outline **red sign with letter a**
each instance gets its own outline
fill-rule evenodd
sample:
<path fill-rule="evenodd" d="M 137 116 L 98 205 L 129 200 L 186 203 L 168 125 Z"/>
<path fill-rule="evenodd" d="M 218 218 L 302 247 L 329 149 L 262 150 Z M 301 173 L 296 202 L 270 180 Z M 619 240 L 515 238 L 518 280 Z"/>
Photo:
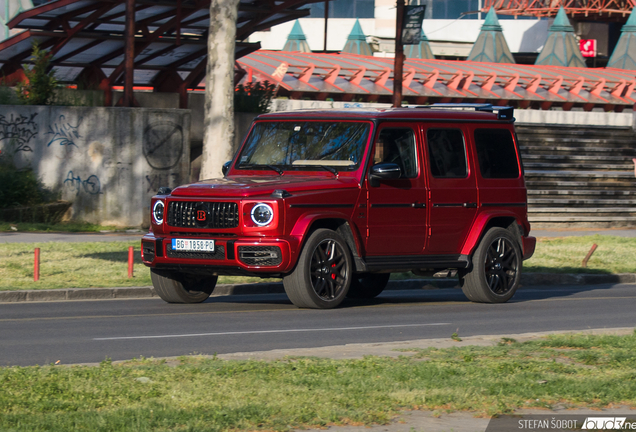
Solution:
<path fill-rule="evenodd" d="M 596 57 L 597 53 L 597 40 L 593 39 L 581 39 L 579 42 L 580 51 L 583 57 Z"/>

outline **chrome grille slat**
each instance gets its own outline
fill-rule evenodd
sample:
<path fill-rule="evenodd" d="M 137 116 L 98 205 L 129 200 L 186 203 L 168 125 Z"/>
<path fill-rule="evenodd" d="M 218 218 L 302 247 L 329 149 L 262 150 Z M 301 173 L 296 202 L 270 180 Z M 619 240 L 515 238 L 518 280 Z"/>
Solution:
<path fill-rule="evenodd" d="M 216 229 L 223 228 L 234 228 L 238 227 L 238 204 L 234 202 L 205 202 L 183 201 L 170 201 L 168 208 L 168 218 L 167 216 L 168 225 L 176 227 Z M 206 225 L 199 225 L 196 220 L 196 207 L 200 204 L 206 206 L 210 213 L 208 220 Z"/>

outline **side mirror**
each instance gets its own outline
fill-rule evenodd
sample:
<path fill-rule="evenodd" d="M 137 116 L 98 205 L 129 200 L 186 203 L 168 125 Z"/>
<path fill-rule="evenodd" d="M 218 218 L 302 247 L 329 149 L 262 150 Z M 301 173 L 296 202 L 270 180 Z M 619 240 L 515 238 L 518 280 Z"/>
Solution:
<path fill-rule="evenodd" d="M 372 187 L 375 187 L 379 186 L 379 180 L 398 179 L 401 177 L 402 173 L 401 169 L 398 164 L 389 162 L 382 162 L 384 163 L 379 163 L 371 167 L 369 179 Z"/>
<path fill-rule="evenodd" d="M 227 162 L 223 164 L 222 168 L 222 172 L 224 176 L 226 176 L 232 163 L 232 161 L 227 161 Z"/>

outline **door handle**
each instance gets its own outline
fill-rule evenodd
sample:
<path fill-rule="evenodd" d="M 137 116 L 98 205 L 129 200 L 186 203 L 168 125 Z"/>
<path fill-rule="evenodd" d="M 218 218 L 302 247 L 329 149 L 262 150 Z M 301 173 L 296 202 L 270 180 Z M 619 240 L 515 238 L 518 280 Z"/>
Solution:
<path fill-rule="evenodd" d="M 414 208 L 425 208 L 426 206 L 426 204 L 424 203 L 413 203 L 412 206 Z"/>
<path fill-rule="evenodd" d="M 467 203 L 463 203 L 463 207 L 466 208 L 477 208 L 477 203 L 465 202 Z"/>

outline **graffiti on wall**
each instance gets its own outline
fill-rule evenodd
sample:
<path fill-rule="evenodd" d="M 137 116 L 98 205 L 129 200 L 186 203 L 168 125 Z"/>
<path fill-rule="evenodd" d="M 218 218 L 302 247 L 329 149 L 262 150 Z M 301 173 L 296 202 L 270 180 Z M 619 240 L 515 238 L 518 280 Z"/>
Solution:
<path fill-rule="evenodd" d="M 49 126 L 48 130 L 44 135 L 52 135 L 51 140 L 47 143 L 47 147 L 54 143 L 58 144 L 61 146 L 73 146 L 77 147 L 75 142 L 77 139 L 82 137 L 79 133 L 79 128 L 83 120 L 83 117 L 79 117 L 76 126 L 66 121 L 65 115 L 60 115 L 58 121 Z"/>
<path fill-rule="evenodd" d="M 152 123 L 144 130 L 143 153 L 149 165 L 153 168 L 159 170 L 168 170 L 176 167 L 182 156 L 184 144 L 184 137 L 182 127 L 179 125 L 168 121 Z"/>
<path fill-rule="evenodd" d="M 160 187 L 174 185 L 181 185 L 181 179 L 179 173 L 172 173 L 168 174 L 166 173 L 164 174 L 151 174 L 145 176 L 146 180 L 146 193 L 157 192 Z"/>
<path fill-rule="evenodd" d="M 95 175 L 91 175 L 83 181 L 80 176 L 74 175 L 73 171 L 69 171 L 65 180 L 64 181 L 64 186 L 69 189 L 78 196 L 82 190 L 90 195 L 94 195 L 101 194 L 101 185 L 99 177 Z"/>
<path fill-rule="evenodd" d="M 4 141 L 7 145 L 14 146 L 11 150 L 15 153 L 20 152 L 33 152 L 30 142 L 38 133 L 38 125 L 34 120 L 38 113 L 33 113 L 29 116 L 18 115 L 7 117 L 0 115 L 0 141 Z"/>

